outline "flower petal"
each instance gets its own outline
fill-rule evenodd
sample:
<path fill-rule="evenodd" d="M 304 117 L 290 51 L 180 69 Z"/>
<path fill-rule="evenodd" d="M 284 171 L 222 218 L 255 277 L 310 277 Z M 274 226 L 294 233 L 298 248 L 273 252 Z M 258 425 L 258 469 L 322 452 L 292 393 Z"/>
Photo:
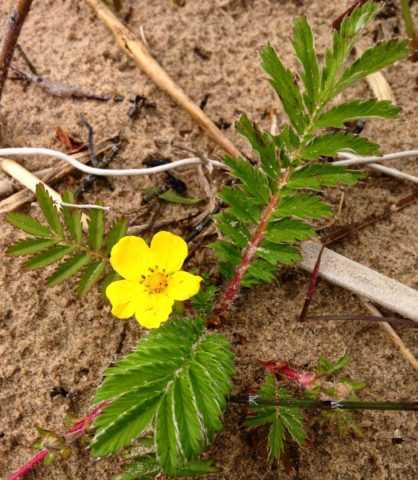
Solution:
<path fill-rule="evenodd" d="M 112 306 L 112 314 L 121 319 L 126 319 L 134 315 L 138 302 L 140 302 L 144 295 L 144 291 L 140 284 L 126 280 L 120 280 L 110 283 L 106 289 L 106 295 Z"/>
<path fill-rule="evenodd" d="M 152 261 L 152 255 L 150 249 L 142 238 L 134 236 L 125 236 L 114 245 L 111 252 L 110 262 L 114 270 L 127 280 L 138 281 L 141 275 L 146 272 Z"/>
<path fill-rule="evenodd" d="M 197 294 L 200 288 L 200 284 L 202 280 L 202 277 L 183 271 L 179 271 L 172 274 L 170 278 L 168 283 L 167 292 L 168 295 L 175 300 L 183 301 L 188 299 Z"/>
<path fill-rule="evenodd" d="M 162 294 L 145 294 L 143 300 L 137 304 L 135 315 L 138 322 L 143 326 L 150 329 L 159 327 L 161 323 L 165 322 L 168 318 L 172 310 L 174 300 L 166 295 Z"/>
<path fill-rule="evenodd" d="M 186 242 L 181 237 L 166 231 L 161 231 L 154 235 L 150 246 L 151 250 L 155 255 L 156 260 L 159 267 L 166 270 L 167 273 L 172 273 L 180 269 L 188 254 L 188 247 Z"/>

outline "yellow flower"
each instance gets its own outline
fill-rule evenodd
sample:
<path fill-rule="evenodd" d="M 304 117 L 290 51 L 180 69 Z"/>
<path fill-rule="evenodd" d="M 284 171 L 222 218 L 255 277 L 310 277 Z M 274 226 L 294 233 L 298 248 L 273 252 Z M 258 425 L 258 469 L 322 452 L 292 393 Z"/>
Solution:
<path fill-rule="evenodd" d="M 188 248 L 186 242 L 180 237 L 169 232 L 159 231 L 152 239 L 149 247 L 142 238 L 134 236 L 126 236 L 116 243 L 111 252 L 110 263 L 114 269 L 123 279 L 111 283 L 106 290 L 106 294 L 112 305 L 112 314 L 121 319 L 125 319 L 134 315 L 139 323 L 147 328 L 157 328 L 169 318 L 175 300 L 184 301 L 195 295 L 199 290 L 202 278 L 181 270 L 182 265 L 188 254 Z"/>

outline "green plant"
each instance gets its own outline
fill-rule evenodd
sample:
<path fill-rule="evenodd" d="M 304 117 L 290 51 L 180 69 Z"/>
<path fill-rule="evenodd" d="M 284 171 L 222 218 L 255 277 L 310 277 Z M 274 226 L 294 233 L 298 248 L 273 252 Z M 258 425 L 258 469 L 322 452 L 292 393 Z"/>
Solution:
<path fill-rule="evenodd" d="M 406 33 L 410 41 L 411 49 L 413 50 L 412 61 L 418 61 L 418 34 L 414 22 L 412 15 L 411 8 L 409 0 L 400 0 L 401 6 L 401 10 L 405 26 Z"/>
<path fill-rule="evenodd" d="M 228 206 L 216 219 L 222 238 L 213 245 L 220 262 L 220 270 L 227 282 L 217 293 L 213 287 L 194 300 L 195 312 L 172 316 L 171 320 L 141 339 L 134 351 L 105 371 L 104 380 L 96 395 L 96 402 L 111 401 L 95 422 L 96 432 L 91 445 L 93 455 L 100 456 L 117 453 L 122 449 L 151 436 L 153 440 L 151 451 L 135 459 L 121 479 L 146 478 L 161 472 L 170 476 L 207 472 L 214 467 L 198 458 L 222 427 L 222 417 L 232 387 L 233 357 L 231 346 L 225 337 L 206 328 L 206 324 L 217 325 L 228 314 L 241 288 L 272 281 L 279 265 L 292 265 L 300 259 L 298 243 L 316 235 L 309 221 L 332 215 L 332 209 L 311 191 L 338 185 L 354 185 L 363 175 L 358 172 L 322 162 L 322 157 L 335 156 L 341 149 L 368 155 L 378 152 L 378 146 L 359 136 L 333 130 L 356 118 L 393 118 L 400 110 L 389 102 L 356 100 L 334 105 L 337 95 L 366 76 L 403 58 L 409 53 L 406 42 L 391 41 L 378 44 L 365 51 L 358 60 L 350 61 L 350 53 L 361 32 L 376 16 L 379 7 L 373 2 L 366 2 L 343 20 L 339 30 L 334 33 L 332 45 L 326 52 L 324 62 L 320 64 L 315 50 L 312 32 L 305 18 L 296 19 L 293 45 L 301 67 L 301 89 L 270 45 L 262 50 L 262 65 L 290 121 L 277 136 L 261 130 L 244 115 L 237 124 L 238 131 L 247 138 L 258 157 L 258 162 L 228 156 L 225 160 L 236 183 L 222 191 L 221 198 Z M 69 235 L 65 233 L 56 210 L 45 191 L 40 186 L 37 198 L 50 227 L 46 227 L 30 217 L 12 213 L 8 220 L 35 238 L 9 248 L 9 254 L 38 254 L 26 265 L 42 267 L 73 254 L 48 281 L 53 285 L 72 276 L 88 264 L 78 289 L 83 293 L 102 276 L 108 262 L 110 249 L 126 231 L 126 223 L 120 221 L 110 232 L 105 245 L 103 213 L 91 211 L 88 239 L 82 238 L 80 212 L 64 208 L 63 213 Z M 304 439 L 300 411 L 290 406 L 280 409 L 254 405 L 253 425 L 262 423 L 265 415 L 272 426 L 270 457 L 278 457 L 286 430 L 298 443 Z M 269 376 L 261 390 L 265 399 L 286 399 L 286 390 L 277 389 L 274 377 Z M 155 294 L 161 294 L 159 283 Z"/>
<path fill-rule="evenodd" d="M 63 222 L 55 204 L 42 184 L 38 184 L 36 191 L 37 201 L 46 220 L 47 224 L 43 224 L 34 218 L 25 214 L 14 212 L 8 213 L 7 220 L 13 225 L 30 235 L 30 238 L 17 242 L 8 248 L 7 254 L 13 256 L 32 256 L 24 265 L 26 269 L 36 269 L 43 268 L 65 259 L 47 280 L 48 286 L 52 287 L 67 280 L 81 272 L 77 290 L 79 295 L 83 295 L 108 274 L 105 283 L 116 277 L 109 264 L 109 254 L 115 243 L 127 233 L 127 222 L 123 219 L 116 221 L 106 236 L 104 232 L 104 210 L 94 209 L 88 211 L 89 218 L 86 236 L 83 232 L 83 226 L 81 210 L 66 206 L 62 207 Z M 72 192 L 67 192 L 62 196 L 65 202 L 74 203 L 74 198 Z"/>
<path fill-rule="evenodd" d="M 300 446 L 305 442 L 306 436 L 302 407 L 309 408 L 312 401 L 312 407 L 321 408 L 316 402 L 321 399 L 329 398 L 339 401 L 358 401 L 357 392 L 365 387 L 364 383 L 346 377 L 338 378 L 351 359 L 345 355 L 333 362 L 324 357 L 320 358 L 315 372 L 299 372 L 282 362 L 263 362 L 268 374 L 250 404 L 250 412 L 246 420 L 246 425 L 251 428 L 267 425 L 269 429 L 267 441 L 269 462 L 278 461 L 285 451 L 286 437 L 290 438 Z M 335 424 L 338 432 L 342 435 L 353 433 L 361 437 L 362 433 L 356 422 L 353 414 L 349 411 L 330 408 L 321 412 L 322 419 L 331 424 Z M 294 395 L 284 383 L 284 381 L 296 383 L 299 395 L 302 391 L 302 397 L 298 403 Z M 290 400 L 290 407 L 284 404 Z"/>

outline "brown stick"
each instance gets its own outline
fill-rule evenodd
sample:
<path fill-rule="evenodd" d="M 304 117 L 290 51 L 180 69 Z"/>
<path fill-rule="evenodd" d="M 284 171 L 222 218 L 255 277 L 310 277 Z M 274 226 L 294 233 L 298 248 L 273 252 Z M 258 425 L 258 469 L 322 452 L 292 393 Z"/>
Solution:
<path fill-rule="evenodd" d="M 412 353 L 406 346 L 402 340 L 393 328 L 388 322 L 385 321 L 379 324 L 386 332 L 390 337 L 392 341 L 397 347 L 402 355 L 418 374 L 418 362 Z M 363 304 L 369 311 L 372 315 L 376 316 L 383 317 L 377 308 L 367 301 L 362 299 Z"/>
<path fill-rule="evenodd" d="M 86 0 L 88 4 L 92 7 L 98 17 L 109 29 L 113 33 L 118 44 L 123 51 L 128 54 L 143 71 L 164 91 L 192 116 L 192 117 L 208 134 L 215 142 L 229 154 L 235 157 L 240 157 L 240 152 L 233 144 L 216 126 L 207 116 L 186 94 L 171 78 L 155 59 L 150 54 L 143 43 L 126 27 L 121 22 L 101 0 Z"/>
<path fill-rule="evenodd" d="M 29 12 L 33 0 L 17 0 L 15 7 L 13 8 L 9 17 L 2 47 L 0 51 L 0 101 L 1 99 L 5 83 L 8 73 L 9 67 L 11 63 L 18 38 L 25 20 Z"/>
<path fill-rule="evenodd" d="M 78 86 L 66 84 L 61 82 L 49 80 L 49 79 L 42 76 L 31 73 L 25 73 L 13 67 L 10 68 L 15 72 L 15 77 L 10 79 L 26 81 L 37 86 L 50 95 L 62 98 L 68 98 L 86 100 L 93 100 L 106 102 L 111 99 L 111 95 L 101 95 L 85 90 Z"/>

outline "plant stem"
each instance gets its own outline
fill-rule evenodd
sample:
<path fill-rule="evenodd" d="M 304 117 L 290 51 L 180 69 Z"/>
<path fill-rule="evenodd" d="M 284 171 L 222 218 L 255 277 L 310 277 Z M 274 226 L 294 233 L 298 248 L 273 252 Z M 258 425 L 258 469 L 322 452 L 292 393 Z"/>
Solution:
<path fill-rule="evenodd" d="M 405 402 L 401 401 L 397 402 L 383 401 L 357 401 L 335 400 L 298 399 L 266 399 L 255 396 L 244 395 L 246 396 L 232 396 L 229 400 L 233 403 L 256 405 L 295 407 L 309 409 L 336 410 L 368 410 L 391 411 L 418 411 L 418 401 L 414 402 Z"/>
<path fill-rule="evenodd" d="M 28 14 L 33 0 L 17 0 L 16 4 L 12 10 L 8 20 L 4 37 L 3 44 L 0 51 L 0 101 L 1 99 L 9 68 L 20 33 L 25 20 Z"/>
<path fill-rule="evenodd" d="M 257 227 L 243 253 L 240 263 L 237 267 L 233 276 L 226 286 L 221 296 L 214 307 L 212 315 L 208 322 L 216 324 L 219 323 L 219 317 L 225 317 L 228 313 L 239 292 L 241 283 L 253 260 L 257 253 L 257 249 L 263 240 L 265 235 L 267 226 L 270 219 L 280 201 L 280 193 L 273 195 L 263 212 Z"/>
<path fill-rule="evenodd" d="M 401 6 L 402 14 L 405 25 L 405 29 L 407 34 L 409 38 L 413 49 L 418 49 L 418 34 L 415 28 L 411 12 L 411 8 L 409 4 L 409 0 L 401 0 Z"/>
<path fill-rule="evenodd" d="M 92 423 L 95 419 L 106 407 L 110 405 L 110 401 L 103 401 L 97 405 L 94 409 L 85 416 L 73 424 L 70 428 L 64 435 L 66 442 L 70 443 L 85 434 Z M 19 480 L 23 478 L 33 470 L 37 466 L 48 456 L 49 452 L 48 448 L 44 448 L 31 457 L 28 461 L 9 476 L 7 480 Z"/>

